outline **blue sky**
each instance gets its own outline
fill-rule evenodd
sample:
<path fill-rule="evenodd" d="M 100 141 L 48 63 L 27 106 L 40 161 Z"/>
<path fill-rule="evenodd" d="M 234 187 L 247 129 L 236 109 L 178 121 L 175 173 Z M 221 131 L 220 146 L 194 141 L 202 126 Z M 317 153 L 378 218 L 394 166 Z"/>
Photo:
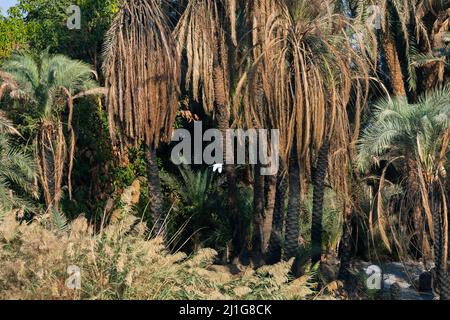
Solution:
<path fill-rule="evenodd" d="M 16 4 L 17 0 L 0 0 L 0 10 L 4 13 L 6 13 L 7 9 L 12 6 Z"/>

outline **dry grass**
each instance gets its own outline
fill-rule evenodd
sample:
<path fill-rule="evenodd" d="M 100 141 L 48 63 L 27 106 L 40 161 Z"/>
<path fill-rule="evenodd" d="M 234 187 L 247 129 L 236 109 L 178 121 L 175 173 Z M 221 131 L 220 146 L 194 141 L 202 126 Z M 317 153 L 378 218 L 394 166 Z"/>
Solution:
<path fill-rule="evenodd" d="M 84 217 L 73 222 L 69 232 L 64 232 L 46 227 L 46 222 L 34 222 L 30 224 L 18 224 L 14 214 L 6 214 L 4 219 L 0 223 L 0 299 L 191 299 L 304 299 L 312 295 L 309 275 L 290 283 L 287 275 L 290 264 L 286 262 L 274 266 L 245 271 L 237 275 L 233 275 L 212 264 L 217 253 L 210 249 L 203 249 L 191 258 L 182 253 L 170 254 L 166 251 L 160 241 L 146 239 L 147 230 L 144 225 L 135 223 L 135 219 L 129 216 L 118 223 L 108 226 L 100 233 L 94 233 Z M 81 290 L 72 290 L 67 288 L 65 282 L 68 277 L 67 268 L 73 264 L 81 269 Z"/>

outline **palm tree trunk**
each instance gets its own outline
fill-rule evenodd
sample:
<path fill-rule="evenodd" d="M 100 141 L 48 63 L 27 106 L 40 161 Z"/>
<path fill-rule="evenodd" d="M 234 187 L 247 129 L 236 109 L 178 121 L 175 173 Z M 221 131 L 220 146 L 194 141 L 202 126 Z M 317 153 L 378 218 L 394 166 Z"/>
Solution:
<path fill-rule="evenodd" d="M 311 258 L 313 265 L 321 260 L 322 252 L 322 235 L 323 227 L 322 223 L 324 195 L 324 184 L 328 169 L 329 146 L 329 142 L 327 139 L 323 144 L 318 154 L 317 167 L 314 181 L 313 202 L 311 236 L 311 243 L 312 249 Z"/>
<path fill-rule="evenodd" d="M 352 220 L 351 222 L 352 214 L 352 209 L 349 207 L 345 209 L 344 218 L 343 233 L 340 244 L 339 249 L 340 267 L 338 275 L 338 279 L 346 282 L 349 278 L 350 272 L 350 265 L 352 253 L 352 244 L 351 240 L 352 234 Z"/>
<path fill-rule="evenodd" d="M 225 159 L 224 171 L 227 179 L 228 195 L 228 207 L 233 225 L 233 236 L 232 240 L 233 250 L 233 256 L 236 257 L 240 255 L 244 250 L 245 244 L 245 231 L 242 218 L 239 214 L 237 195 L 237 178 L 235 166 Z M 223 137 L 223 149 L 225 157 L 235 150 L 227 150 L 227 137 L 226 133 L 229 128 L 229 113 L 227 107 L 228 103 L 226 98 L 225 89 L 225 77 L 223 68 L 220 64 L 218 54 L 215 55 L 213 68 L 214 75 L 215 112 L 217 127 L 222 133 Z M 220 52 L 219 48 L 216 48 L 216 53 Z"/>
<path fill-rule="evenodd" d="M 63 130 L 61 121 L 58 120 L 56 124 L 51 121 L 46 120 L 41 126 L 36 148 L 36 154 L 40 179 L 47 208 L 50 209 L 59 210 L 59 205 L 62 194 L 62 179 L 63 179 L 66 148 Z"/>
<path fill-rule="evenodd" d="M 263 257 L 264 239 L 263 229 L 264 215 L 264 189 L 265 181 L 264 176 L 260 175 L 260 170 L 261 166 L 259 164 L 254 166 L 254 189 L 253 214 L 254 232 L 252 242 L 252 252 L 253 260 L 258 264 L 262 261 Z"/>
<path fill-rule="evenodd" d="M 55 175 L 54 157 L 54 153 L 51 147 L 47 145 L 43 144 L 43 155 L 41 163 L 42 169 L 43 174 L 41 176 L 41 180 L 44 192 L 46 205 L 48 209 L 54 206 L 57 210 L 58 206 L 58 200 L 56 196 Z"/>
<path fill-rule="evenodd" d="M 260 161 L 254 166 L 254 170 L 253 211 L 254 216 L 253 221 L 254 229 L 252 243 L 252 253 L 255 266 L 262 264 L 265 252 L 264 239 L 265 204 L 265 177 L 261 173 L 262 167 Z M 263 87 L 261 77 L 258 76 L 255 81 L 256 85 L 255 97 L 255 102 L 259 111 L 263 112 L 265 103 Z M 254 123 L 255 127 L 258 125 Z M 250 21 L 251 24 L 254 21 Z M 251 46 L 251 40 L 249 44 Z"/>
<path fill-rule="evenodd" d="M 297 147 L 295 142 L 294 144 L 289 165 L 289 194 L 288 207 L 286 221 L 285 248 L 285 258 L 288 260 L 296 255 L 298 249 L 299 233 L 300 202 L 300 173 L 297 154 Z"/>
<path fill-rule="evenodd" d="M 156 151 L 153 146 L 145 146 L 145 154 L 147 165 L 147 175 L 149 196 L 152 210 L 153 228 L 153 235 L 162 237 L 165 241 L 167 236 L 166 231 L 166 226 L 165 219 L 163 213 L 163 204 L 161 188 L 161 183 L 159 175 L 159 170 L 157 162 Z"/>
<path fill-rule="evenodd" d="M 441 209 L 442 205 L 440 200 L 439 193 L 440 188 L 438 183 L 434 182 L 429 193 L 430 204 L 433 214 L 434 243 L 435 268 L 437 284 L 441 300 L 450 300 L 450 276 L 445 264 L 448 263 L 443 259 L 446 255 L 444 250 L 449 250 L 445 247 L 444 243 L 443 213 Z"/>
<path fill-rule="evenodd" d="M 285 166 L 280 159 L 280 169 L 278 173 L 277 180 L 277 185 L 275 199 L 275 203 L 273 217 L 273 221 L 270 239 L 269 241 L 268 256 L 266 260 L 267 264 L 273 264 L 277 263 L 281 261 L 282 253 L 282 234 L 284 222 L 285 199 L 287 188 Z"/>
<path fill-rule="evenodd" d="M 265 179 L 265 191 L 264 189 L 265 199 L 264 217 L 263 224 L 263 253 L 266 255 L 268 252 L 269 242 L 272 229 L 273 222 L 273 218 L 275 203 L 277 182 L 277 178 L 276 174 L 271 176 L 266 176 Z"/>
<path fill-rule="evenodd" d="M 403 75 L 398 54 L 395 43 L 393 39 L 388 30 L 387 30 L 384 38 L 382 42 L 383 50 L 384 48 L 387 63 L 389 71 L 390 79 L 393 88 L 394 96 L 406 96 L 406 91 L 404 83 Z"/>
<path fill-rule="evenodd" d="M 439 51 L 446 47 L 444 37 L 450 25 L 450 11 L 446 10 L 439 13 L 437 18 L 433 25 L 431 32 L 432 36 L 432 50 Z M 423 67 L 424 80 L 422 85 L 425 92 L 435 88 L 445 80 L 445 61 L 436 61 L 427 65 Z M 443 56 L 446 54 L 442 51 L 441 55 Z"/>

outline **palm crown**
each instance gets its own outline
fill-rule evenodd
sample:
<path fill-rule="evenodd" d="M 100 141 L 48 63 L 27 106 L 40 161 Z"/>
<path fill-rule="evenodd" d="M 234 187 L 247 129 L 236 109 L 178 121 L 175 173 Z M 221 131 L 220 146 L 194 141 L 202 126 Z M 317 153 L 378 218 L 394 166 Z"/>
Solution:
<path fill-rule="evenodd" d="M 92 78 L 94 72 L 89 65 L 80 61 L 73 60 L 63 55 L 51 55 L 45 52 L 37 60 L 28 54 L 13 55 L 12 58 L 5 63 L 3 70 L 10 74 L 17 85 L 13 88 L 12 93 L 18 97 L 25 99 L 35 106 L 40 114 L 46 117 L 50 117 L 53 111 L 61 111 L 61 107 L 64 106 L 64 95 L 68 92 L 73 96 L 81 92 L 97 87 L 96 83 Z"/>
<path fill-rule="evenodd" d="M 361 169 L 367 169 L 370 165 L 372 159 L 378 159 L 382 157 L 391 157 L 409 155 L 416 158 L 429 175 L 439 167 L 442 147 L 446 146 L 445 141 L 448 137 L 450 126 L 450 97 L 448 88 L 429 92 L 419 99 L 418 103 L 410 105 L 404 98 L 385 99 L 375 104 L 374 109 L 373 119 L 365 130 L 359 144 L 358 164 Z"/>

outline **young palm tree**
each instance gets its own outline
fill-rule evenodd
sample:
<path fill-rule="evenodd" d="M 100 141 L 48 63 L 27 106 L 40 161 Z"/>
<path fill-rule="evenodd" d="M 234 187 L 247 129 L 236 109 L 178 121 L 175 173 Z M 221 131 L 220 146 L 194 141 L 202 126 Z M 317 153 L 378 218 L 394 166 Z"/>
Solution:
<path fill-rule="evenodd" d="M 9 120 L 0 112 L 0 216 L 5 212 L 15 209 L 31 210 L 34 206 L 22 195 L 35 196 L 36 194 L 34 186 L 36 168 L 33 160 L 30 156 L 19 149 L 12 146 L 11 141 L 11 135 L 18 135 L 17 131 Z"/>
<path fill-rule="evenodd" d="M 363 170 L 368 169 L 372 163 L 377 163 L 382 159 L 408 169 L 407 175 L 417 178 L 404 180 L 406 190 L 417 190 L 420 195 L 416 203 L 411 203 L 410 208 L 422 207 L 424 212 L 423 218 L 434 239 L 434 249 L 437 279 L 442 299 L 450 299 L 450 278 L 447 268 L 448 244 L 448 191 L 445 187 L 447 177 L 450 134 L 450 87 L 429 92 L 420 98 L 417 104 L 408 104 L 405 99 L 401 98 L 382 100 L 376 104 L 374 113 L 359 142 L 358 165 Z M 381 194 L 385 177 L 385 172 L 381 177 L 380 188 L 378 198 L 378 221 L 382 238 L 389 249 L 391 244 L 387 237 L 384 224 L 386 220 L 382 207 Z M 425 232 L 426 228 L 415 232 Z"/>
<path fill-rule="evenodd" d="M 107 35 L 104 51 L 104 63 L 103 67 L 108 93 L 108 107 L 111 137 L 114 144 L 119 144 L 122 150 L 131 144 L 144 143 L 147 165 L 147 173 L 149 193 L 151 198 L 154 229 L 154 233 L 165 237 L 165 223 L 163 213 L 163 205 L 159 172 L 156 155 L 156 150 L 161 141 L 166 142 L 171 140 L 174 122 L 178 105 L 180 66 L 176 47 L 172 38 L 167 17 L 163 11 L 158 0 L 123 0 L 119 14 L 115 19 Z"/>
<path fill-rule="evenodd" d="M 211 169 L 207 168 L 203 170 L 195 171 L 187 165 L 179 166 L 179 176 L 171 175 L 167 173 L 161 173 L 161 179 L 165 186 L 174 192 L 178 197 L 183 205 L 180 207 L 183 211 L 178 213 L 187 220 L 182 222 L 186 224 L 182 228 L 184 233 L 188 232 L 187 236 L 192 237 L 194 248 L 198 248 L 203 244 L 199 242 L 201 235 L 211 231 L 215 232 L 213 223 L 210 220 L 212 215 L 218 208 L 216 207 L 219 187 L 224 182 L 221 177 L 215 177 Z M 172 242 L 177 242 L 181 240 L 174 237 Z M 182 235 L 181 231 L 176 234 Z"/>
<path fill-rule="evenodd" d="M 87 95 L 98 94 L 102 92 L 92 78 L 95 74 L 88 64 L 60 55 L 51 55 L 47 52 L 43 52 L 37 59 L 28 54 L 17 54 L 12 56 L 10 60 L 6 61 L 3 66 L 3 71 L 0 75 L 3 81 L 0 93 L 9 91 L 11 98 L 21 100 L 27 108 L 22 111 L 28 120 L 33 140 L 40 181 L 43 191 L 46 204 L 49 209 L 53 207 L 58 209 L 65 173 L 67 173 L 69 194 L 71 198 L 71 176 L 75 147 L 75 135 L 72 125 L 72 120 L 74 101 Z M 69 143 L 66 142 L 65 129 L 69 131 Z M 63 120 L 63 113 L 68 110 L 68 116 L 66 121 Z"/>

